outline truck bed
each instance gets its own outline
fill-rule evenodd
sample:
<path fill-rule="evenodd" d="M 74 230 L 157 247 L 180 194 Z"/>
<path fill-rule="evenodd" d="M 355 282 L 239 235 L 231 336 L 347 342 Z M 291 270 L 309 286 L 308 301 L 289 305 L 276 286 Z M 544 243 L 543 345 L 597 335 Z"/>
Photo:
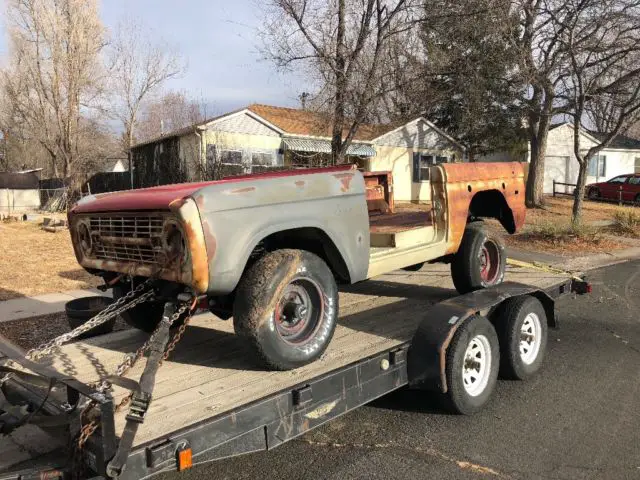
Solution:
<path fill-rule="evenodd" d="M 270 394 L 305 382 L 310 379 L 409 341 L 422 318 L 425 302 L 430 304 L 457 295 L 452 285 L 448 265 L 431 265 L 417 272 L 394 272 L 344 289 L 340 296 L 340 320 L 330 347 L 321 360 L 294 371 L 282 372 L 264 371 L 246 354 L 241 340 L 233 334 L 232 322 L 220 320 L 208 313 L 194 317 L 182 340 L 171 357 L 158 371 L 154 398 L 144 423 L 140 426 L 135 444 L 139 446 L 162 439 L 178 430 L 260 399 Z M 88 383 L 114 370 L 126 352 L 134 351 L 147 337 L 136 330 L 125 330 L 65 346 L 54 364 L 57 369 Z M 546 288 L 563 281 L 561 275 L 509 267 L 507 279 Z M 126 411 L 116 415 L 116 431 L 121 432 Z M 127 375 L 132 378 L 139 378 L 144 361 Z M 125 391 L 115 388 L 116 401 L 125 395 Z"/>

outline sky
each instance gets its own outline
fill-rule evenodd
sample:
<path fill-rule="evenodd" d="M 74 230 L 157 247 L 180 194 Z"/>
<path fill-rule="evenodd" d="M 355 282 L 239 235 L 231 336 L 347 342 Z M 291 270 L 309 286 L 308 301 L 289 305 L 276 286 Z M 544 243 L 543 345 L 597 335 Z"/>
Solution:
<path fill-rule="evenodd" d="M 299 104 L 298 96 L 303 89 L 302 82 L 293 75 L 284 75 L 278 72 L 273 64 L 261 57 L 256 29 L 260 24 L 259 0 L 101 0 L 101 17 L 106 27 L 113 30 L 121 19 L 134 18 L 177 50 L 187 60 L 187 72 L 177 79 L 173 79 L 166 84 L 167 89 L 182 90 L 195 99 L 204 99 L 207 106 L 207 116 L 212 116 L 245 106 L 253 102 L 285 106 L 295 106 Z M 3 20 L 0 24 L 0 62 L 7 52 L 6 29 Z"/>

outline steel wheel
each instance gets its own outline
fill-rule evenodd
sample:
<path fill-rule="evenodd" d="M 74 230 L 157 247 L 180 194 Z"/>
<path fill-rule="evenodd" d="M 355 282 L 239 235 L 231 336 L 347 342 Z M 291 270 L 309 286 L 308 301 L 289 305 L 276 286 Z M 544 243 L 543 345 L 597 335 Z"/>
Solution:
<path fill-rule="evenodd" d="M 496 281 L 500 272 L 500 252 L 496 243 L 489 239 L 487 239 L 483 245 L 479 253 L 480 271 L 480 275 L 483 281 L 487 285 L 493 285 Z"/>
<path fill-rule="evenodd" d="M 290 343 L 303 343 L 313 335 L 323 314 L 320 287 L 310 279 L 294 278 L 285 288 L 275 308 L 275 323 L 277 331 L 284 341 Z"/>
<path fill-rule="evenodd" d="M 542 335 L 542 329 L 540 319 L 537 314 L 532 312 L 526 316 L 522 324 L 520 338 L 519 349 L 521 358 L 524 364 L 530 365 L 537 359 L 540 348 Z"/>
<path fill-rule="evenodd" d="M 491 347 L 489 341 L 485 335 L 477 335 L 471 339 L 465 351 L 462 369 L 463 383 L 465 390 L 469 395 L 474 397 L 479 395 L 484 392 L 489 381 L 491 370 Z"/>

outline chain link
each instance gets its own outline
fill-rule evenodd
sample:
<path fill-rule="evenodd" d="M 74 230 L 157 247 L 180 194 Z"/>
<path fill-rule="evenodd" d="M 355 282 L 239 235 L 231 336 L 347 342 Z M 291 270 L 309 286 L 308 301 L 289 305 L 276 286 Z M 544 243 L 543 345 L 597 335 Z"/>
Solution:
<path fill-rule="evenodd" d="M 98 326 L 103 324 L 112 319 L 121 313 L 132 308 L 137 305 L 151 299 L 154 294 L 153 290 L 144 293 L 129 303 L 126 303 L 151 284 L 154 279 L 150 278 L 128 292 L 89 320 L 76 328 L 34 348 L 27 351 L 25 357 L 30 360 L 35 361 L 43 357 L 50 355 L 64 344 Z M 0 387 L 14 375 L 9 373 L 3 376 L 0 380 Z M 8 360 L 7 365 L 15 365 L 15 362 Z"/>
<path fill-rule="evenodd" d="M 160 322 L 154 331 L 146 342 L 132 354 L 127 354 L 122 362 L 116 369 L 116 376 L 122 376 L 133 367 L 149 348 L 154 339 L 156 338 L 160 329 Z M 195 305 L 195 301 L 191 306 L 184 304 L 169 318 L 169 326 L 173 325 L 186 310 L 189 309 L 188 315 L 171 341 L 165 348 L 165 352 L 162 360 L 166 360 L 181 338 L 191 318 L 191 314 Z M 89 423 L 85 424 L 81 429 L 77 445 L 77 452 L 81 455 L 84 445 L 93 433 L 98 429 L 98 422 L 94 420 Z M 130 394 L 123 398 L 118 405 L 114 408 L 114 412 L 118 412 L 128 405 L 134 392 L 130 392 Z M 95 389 L 102 393 L 111 388 L 111 383 L 104 379 Z M 80 416 L 81 420 L 95 405 L 95 401 L 90 401 L 84 408 Z"/>

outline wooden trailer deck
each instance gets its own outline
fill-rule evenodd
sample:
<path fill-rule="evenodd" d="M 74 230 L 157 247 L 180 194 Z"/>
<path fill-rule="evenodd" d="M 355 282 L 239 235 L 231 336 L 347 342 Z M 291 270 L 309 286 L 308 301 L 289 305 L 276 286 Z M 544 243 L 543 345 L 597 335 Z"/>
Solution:
<path fill-rule="evenodd" d="M 241 340 L 234 335 L 232 321 L 221 321 L 209 313 L 194 317 L 182 340 L 170 358 L 159 369 L 151 407 L 137 434 L 135 445 L 151 442 L 167 436 L 174 431 L 238 407 L 376 353 L 383 351 L 410 340 L 424 312 L 425 302 L 429 304 L 457 295 L 452 285 L 448 265 L 430 265 L 417 272 L 398 271 L 344 289 L 340 297 L 340 320 L 329 349 L 319 361 L 294 371 L 276 372 L 263 370 L 246 354 Z M 136 330 L 125 330 L 65 346 L 53 364 L 58 370 L 88 383 L 114 371 L 126 352 L 134 351 L 147 337 Z M 507 279 L 546 288 L 558 283 L 563 276 L 518 268 L 508 268 Z M 141 361 L 127 376 L 138 379 L 145 362 Z M 116 431 L 121 432 L 126 410 L 116 415 Z M 117 401 L 127 393 L 117 386 L 114 393 Z"/>

